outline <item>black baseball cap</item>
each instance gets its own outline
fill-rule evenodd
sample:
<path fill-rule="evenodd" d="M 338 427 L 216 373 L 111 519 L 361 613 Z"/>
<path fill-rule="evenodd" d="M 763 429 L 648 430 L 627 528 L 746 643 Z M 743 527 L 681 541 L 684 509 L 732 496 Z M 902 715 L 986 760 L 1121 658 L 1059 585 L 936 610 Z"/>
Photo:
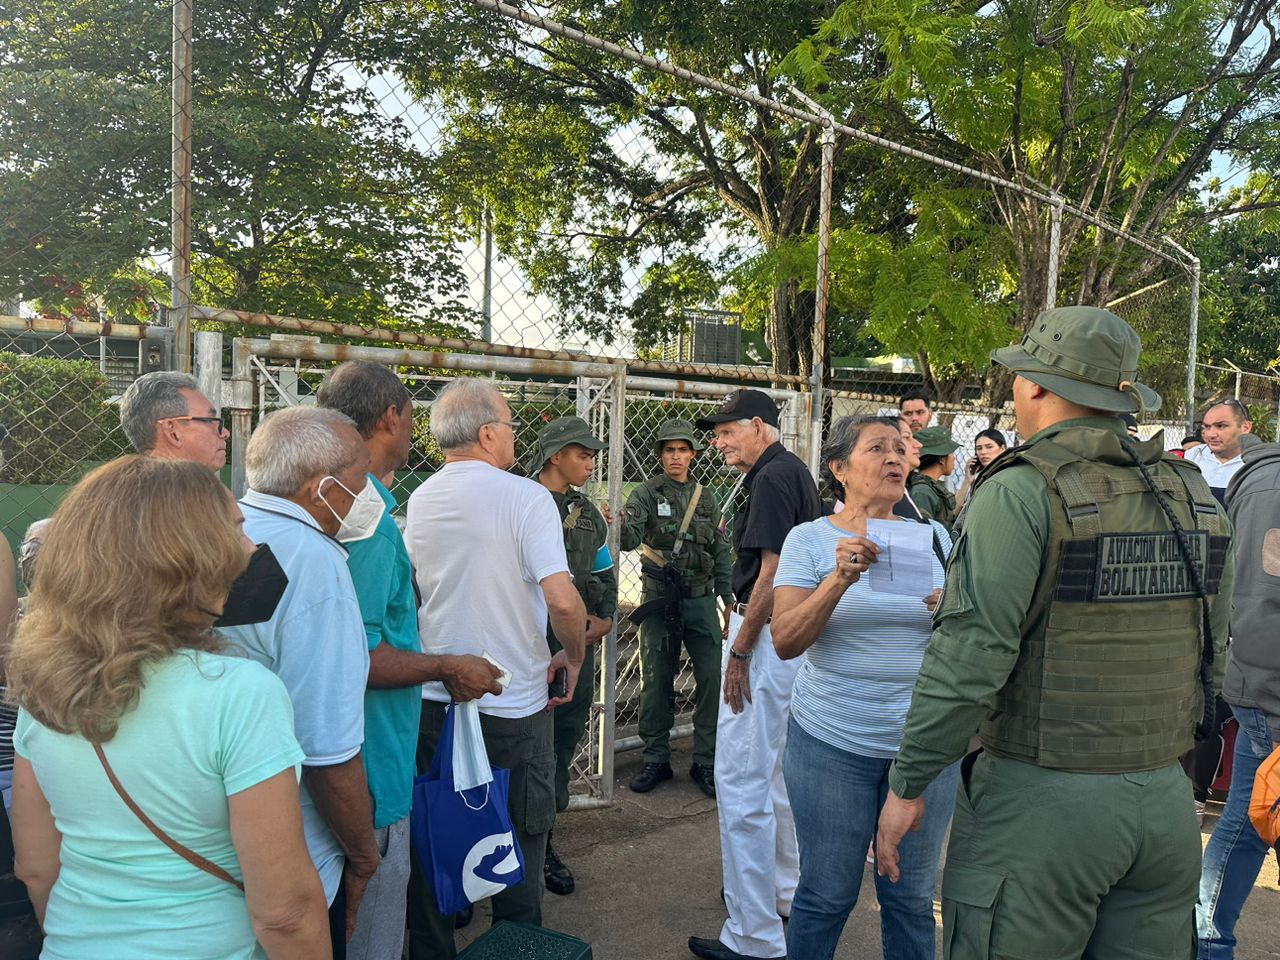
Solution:
<path fill-rule="evenodd" d="M 749 420 L 757 417 L 765 423 L 775 427 L 779 427 L 779 414 L 778 407 L 768 395 L 761 391 L 749 389 L 737 390 L 728 396 L 715 413 L 700 418 L 695 422 L 698 429 L 711 430 L 715 424 L 740 420 Z"/>

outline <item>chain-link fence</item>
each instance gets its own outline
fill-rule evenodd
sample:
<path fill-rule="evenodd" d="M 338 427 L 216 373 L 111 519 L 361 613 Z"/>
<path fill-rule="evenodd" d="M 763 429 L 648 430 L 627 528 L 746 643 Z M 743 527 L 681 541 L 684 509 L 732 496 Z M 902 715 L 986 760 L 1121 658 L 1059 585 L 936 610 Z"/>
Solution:
<path fill-rule="evenodd" d="M 313 403 L 315 391 L 327 371 L 345 359 L 366 359 L 393 365 L 414 396 L 416 428 L 408 468 L 397 473 L 392 491 L 403 509 L 410 494 L 444 462 L 428 430 L 429 408 L 439 390 L 455 376 L 488 376 L 508 400 L 517 423 L 517 465 L 527 475 L 536 476 L 533 450 L 540 426 L 560 416 L 583 416 L 605 444 L 585 493 L 617 517 L 631 492 L 659 469 L 655 440 L 665 420 L 678 416 L 692 420 L 718 406 L 735 385 L 712 382 L 671 382 L 641 375 L 627 376 L 625 364 L 582 364 L 330 344 L 308 337 L 281 337 L 271 340 L 236 340 L 233 349 L 233 474 L 238 490 L 243 483 L 243 451 L 253 425 L 272 408 Z M 619 609 L 594 681 L 596 693 L 588 734 L 574 762 L 574 805 L 610 800 L 612 788 L 612 757 L 616 748 L 636 745 L 640 676 L 637 632 L 627 618 L 641 600 L 642 584 L 637 551 L 621 553 L 616 522 L 610 532 L 612 552 L 618 557 Z M 780 407 L 783 443 L 803 456 L 808 438 L 809 411 L 806 394 L 773 390 Z M 693 475 L 725 502 L 740 475 L 709 450 L 697 459 Z M 676 680 L 676 736 L 687 733 L 693 694 L 692 671 L 684 656 Z"/>
<path fill-rule="evenodd" d="M 168 330 L 138 326 L 104 325 L 44 318 L 20 321 L 15 318 L 0 318 L 0 424 L 5 432 L 0 442 L 0 527 L 12 550 L 17 548 L 29 523 L 50 515 L 65 490 L 91 468 L 131 450 L 119 423 L 117 401 L 132 381 L 145 372 L 167 368 L 172 341 Z"/>

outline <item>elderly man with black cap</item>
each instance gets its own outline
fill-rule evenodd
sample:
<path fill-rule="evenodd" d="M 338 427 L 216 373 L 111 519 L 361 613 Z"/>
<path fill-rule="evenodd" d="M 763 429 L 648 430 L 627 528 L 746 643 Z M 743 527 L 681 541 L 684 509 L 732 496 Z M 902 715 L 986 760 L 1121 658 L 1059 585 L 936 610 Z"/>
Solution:
<path fill-rule="evenodd" d="M 945 952 L 949 960 L 977 960 L 994 956 L 1132 958 L 1191 956 L 1201 848 L 1189 781 L 1177 763 L 1213 710 L 1216 665 L 1223 661 L 1232 574 L 1229 524 L 1197 469 L 1165 453 L 1162 434 L 1144 442 L 1130 438 L 1119 415 L 1157 409 L 1159 397 L 1136 380 L 1141 341 L 1124 321 L 1101 308 L 1067 307 L 1043 312 L 1020 344 L 995 351 L 992 358 L 1016 374 L 1013 387 L 1018 432 L 1029 440 L 991 464 L 976 483 L 916 685 L 899 753 L 888 775 L 888 798 L 879 816 L 878 873 L 898 879 L 898 842 L 923 814 L 922 792 L 940 771 L 963 755 L 976 728 L 982 748 L 964 757 L 942 888 Z"/>
<path fill-rule="evenodd" d="M 798 876 L 798 857 L 794 825 L 781 770 L 792 688 L 799 661 L 781 661 L 774 649 L 769 629 L 773 603 L 773 580 L 784 541 L 792 528 L 821 516 L 821 504 L 815 483 L 803 462 L 779 443 L 779 410 L 767 393 L 741 389 L 730 395 L 716 412 L 697 421 L 698 428 L 715 430 L 714 444 L 729 465 L 743 473 L 749 501 L 734 517 L 731 536 L 737 553 L 731 581 L 737 602 L 731 615 L 723 654 L 724 700 L 718 717 L 715 777 L 723 864 L 724 900 L 729 914 L 718 939 L 690 937 L 689 948 L 696 956 L 710 960 L 736 960 L 741 957 L 782 958 L 786 952 L 782 918 L 788 915 Z"/>

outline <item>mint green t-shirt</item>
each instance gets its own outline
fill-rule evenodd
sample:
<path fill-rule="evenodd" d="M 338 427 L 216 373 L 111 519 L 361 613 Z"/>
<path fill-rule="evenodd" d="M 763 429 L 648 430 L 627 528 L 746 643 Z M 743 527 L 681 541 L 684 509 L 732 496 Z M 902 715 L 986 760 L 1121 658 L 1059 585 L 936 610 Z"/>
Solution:
<path fill-rule="evenodd" d="M 369 479 L 387 506 L 374 534 L 365 540 L 347 543 L 348 565 L 363 618 L 369 651 L 384 642 L 397 649 L 421 653 L 412 567 L 402 536 L 391 512 L 397 503 L 391 493 L 370 473 Z M 421 710 L 421 685 L 399 688 L 367 688 L 364 697 L 364 741 L 362 753 L 372 803 L 375 828 L 387 827 L 410 814 L 418 732 Z"/>
<path fill-rule="evenodd" d="M 30 762 L 61 834 L 60 869 L 48 902 L 42 960 L 173 960 L 257 960 L 265 957 L 252 932 L 244 896 L 237 888 L 196 868 L 158 841 L 125 805 L 108 780 L 89 742 L 79 735 L 54 732 L 21 711 L 14 735 L 15 751 Z M 141 809 L 169 836 L 242 879 L 230 833 L 228 798 L 292 767 L 297 771 L 304 755 L 294 736 L 291 704 L 283 683 L 266 668 L 250 660 L 190 651 L 176 654 L 145 668 L 145 685 L 136 708 L 123 717 L 117 734 L 103 749 L 119 781 Z"/>

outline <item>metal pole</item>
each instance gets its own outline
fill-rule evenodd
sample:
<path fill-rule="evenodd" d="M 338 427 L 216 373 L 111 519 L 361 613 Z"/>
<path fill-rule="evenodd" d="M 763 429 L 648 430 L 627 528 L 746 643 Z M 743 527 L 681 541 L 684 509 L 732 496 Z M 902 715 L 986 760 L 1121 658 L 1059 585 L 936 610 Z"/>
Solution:
<path fill-rule="evenodd" d="M 174 329 L 177 370 L 187 372 L 191 370 L 191 214 L 192 192 L 192 66 L 193 0 L 173 0 L 172 18 L 171 187 L 171 296 L 170 324 Z"/>
<path fill-rule="evenodd" d="M 826 126 L 822 132 L 822 167 L 820 175 L 820 207 L 811 387 L 811 432 L 809 448 L 808 465 L 812 474 L 818 477 L 823 428 L 824 403 L 823 399 L 827 330 L 826 318 L 829 299 L 830 224 L 834 170 L 835 134 L 833 126 Z"/>
<path fill-rule="evenodd" d="M 492 217 L 491 210 L 486 202 L 483 218 L 483 237 L 484 257 L 482 303 L 482 317 L 481 340 L 488 342 L 492 342 L 492 270 L 493 250 Z"/>
<path fill-rule="evenodd" d="M 1196 397 L 1195 388 L 1198 346 L 1198 334 L 1201 264 L 1200 259 L 1191 253 L 1168 236 L 1163 236 L 1162 241 L 1185 259 L 1184 266 L 1188 269 L 1191 281 L 1188 355 L 1186 385 L 1186 396 L 1187 400 L 1186 419 L 1188 435 L 1195 432 Z"/>
<path fill-rule="evenodd" d="M 1191 265 L 1191 287 L 1188 356 L 1187 389 L 1187 414 L 1188 434 L 1194 432 L 1195 409 L 1195 383 L 1198 346 L 1198 330 L 1201 266 L 1200 258 L 1193 258 Z"/>
<path fill-rule="evenodd" d="M 1063 198 L 1055 192 L 1053 196 L 1053 202 L 1050 206 L 1050 231 L 1045 300 L 1045 310 L 1056 307 L 1057 288 L 1060 268 L 1059 264 L 1061 240 L 1061 227 L 1064 204 Z"/>
<path fill-rule="evenodd" d="M 616 733 L 616 690 L 619 623 L 615 614 L 614 626 L 603 640 L 601 679 L 604 696 L 601 717 L 599 768 L 601 772 L 600 797 L 604 803 L 611 803 L 614 795 L 614 741 Z M 623 490 L 625 446 L 627 368 L 625 362 L 618 362 L 614 368 L 611 385 L 611 401 L 608 474 L 608 498 L 611 512 L 615 518 L 620 517 L 623 506 Z M 620 560 L 620 522 L 609 524 L 607 541 L 616 566 Z"/>
<path fill-rule="evenodd" d="M 251 422 L 254 397 L 252 370 L 252 341 L 245 338 L 234 338 L 232 352 L 231 406 L 232 458 L 232 492 L 238 498 L 244 495 L 247 488 L 245 461 L 245 455 L 251 431 Z"/>
<path fill-rule="evenodd" d="M 215 331 L 201 331 L 194 334 L 195 356 L 194 360 L 195 376 L 202 392 L 208 397 L 216 412 L 221 410 L 224 403 L 222 391 L 223 334 Z"/>

